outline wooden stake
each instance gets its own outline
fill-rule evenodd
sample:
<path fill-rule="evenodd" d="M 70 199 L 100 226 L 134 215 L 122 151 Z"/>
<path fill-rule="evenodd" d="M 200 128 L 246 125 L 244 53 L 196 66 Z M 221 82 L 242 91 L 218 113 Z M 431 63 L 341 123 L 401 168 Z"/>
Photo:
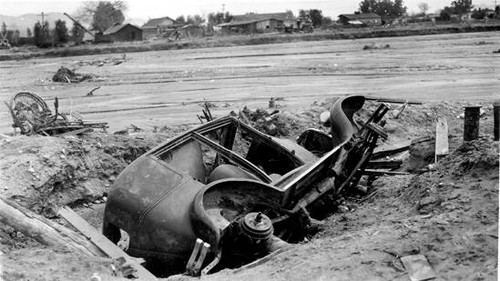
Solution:
<path fill-rule="evenodd" d="M 439 161 L 440 159 L 449 154 L 448 132 L 448 125 L 446 119 L 443 117 L 439 117 L 436 124 L 436 132 L 435 153 L 435 162 Z"/>

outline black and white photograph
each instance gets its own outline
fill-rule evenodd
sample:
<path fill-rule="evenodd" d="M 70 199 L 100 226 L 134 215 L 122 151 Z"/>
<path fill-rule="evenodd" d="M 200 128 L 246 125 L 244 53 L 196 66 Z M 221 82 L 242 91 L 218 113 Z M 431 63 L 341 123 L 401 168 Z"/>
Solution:
<path fill-rule="evenodd" d="M 494 281 L 498 280 L 500 113 L 500 0 L 194 0 L 172 1 L 146 0 L 0 0 L 0 281 L 46 281 L 53 280 L 112 281 L 116 280 L 221 281 L 231 280 L 350 281 Z"/>

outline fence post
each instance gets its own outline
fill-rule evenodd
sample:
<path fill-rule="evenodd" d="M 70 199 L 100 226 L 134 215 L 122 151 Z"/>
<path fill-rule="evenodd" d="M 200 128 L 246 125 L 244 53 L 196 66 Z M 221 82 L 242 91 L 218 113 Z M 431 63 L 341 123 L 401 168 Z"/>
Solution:
<path fill-rule="evenodd" d="M 464 122 L 464 141 L 471 141 L 477 139 L 479 134 L 479 124 L 480 110 L 481 106 L 477 105 L 478 106 L 469 106 L 465 107 Z"/>
<path fill-rule="evenodd" d="M 496 100 L 493 105 L 494 113 L 494 140 L 497 141 L 499 140 L 500 120 L 500 100 Z"/>

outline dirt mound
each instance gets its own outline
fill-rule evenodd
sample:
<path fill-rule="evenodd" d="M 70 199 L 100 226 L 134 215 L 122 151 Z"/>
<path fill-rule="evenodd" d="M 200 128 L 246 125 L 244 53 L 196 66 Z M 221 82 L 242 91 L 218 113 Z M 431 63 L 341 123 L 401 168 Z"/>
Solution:
<path fill-rule="evenodd" d="M 475 182 L 480 177 L 489 180 L 498 179 L 499 166 L 498 153 L 498 145 L 487 138 L 483 138 L 473 141 L 464 143 L 459 148 L 449 155 L 441 160 L 435 167 L 434 171 L 415 176 L 408 188 L 401 193 L 403 200 L 416 207 L 420 213 L 435 212 L 441 210 L 447 200 L 453 199 L 456 192 L 448 193 L 448 191 L 455 189 L 469 189 L 468 192 L 477 195 L 476 193 L 483 193 L 474 191 L 479 186 L 475 183 L 471 185 L 470 182 Z M 489 193 L 484 196 L 492 196 Z"/>
<path fill-rule="evenodd" d="M 493 173 L 498 174 L 499 168 L 499 150 L 498 143 L 493 142 L 491 138 L 484 137 L 477 140 L 465 142 L 461 145 L 450 155 L 441 160 L 437 168 L 442 171 L 447 171 L 456 177 L 461 177 L 469 174 L 475 177 L 482 175 L 487 175 Z"/>
<path fill-rule="evenodd" d="M 135 159 L 168 137 L 161 134 L 150 134 L 126 136 L 119 136 L 100 134 L 93 134 L 79 138 L 71 136 L 62 138 L 33 136 L 34 137 L 16 137 L 2 143 L 0 153 L 0 168 L 2 172 L 0 178 L 0 184 L 3 188 L 0 192 L 0 196 L 15 199 L 32 210 L 50 217 L 53 213 L 54 206 L 91 202 L 104 196 L 118 174 Z"/>
<path fill-rule="evenodd" d="M 87 80 L 91 80 L 95 78 L 95 76 L 88 74 L 80 74 L 76 73 L 69 69 L 64 67 L 60 67 L 56 73 L 52 78 L 53 83 L 54 82 L 71 83 L 78 83 Z"/>

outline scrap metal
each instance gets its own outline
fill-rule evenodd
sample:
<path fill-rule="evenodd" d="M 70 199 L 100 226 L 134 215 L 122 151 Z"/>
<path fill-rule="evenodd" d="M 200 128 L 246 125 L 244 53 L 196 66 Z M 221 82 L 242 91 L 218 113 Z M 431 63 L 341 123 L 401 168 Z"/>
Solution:
<path fill-rule="evenodd" d="M 23 91 L 14 95 L 9 102 L 5 102 L 10 112 L 13 119 L 13 129 L 20 128 L 21 134 L 30 135 L 36 134 L 47 135 L 57 135 L 72 132 L 84 132 L 88 129 L 97 128 L 105 130 L 108 127 L 107 122 L 88 122 L 73 114 L 66 114 L 59 111 L 59 101 L 56 96 L 54 103 L 55 112 L 53 113 L 43 99 L 34 93 Z"/>

